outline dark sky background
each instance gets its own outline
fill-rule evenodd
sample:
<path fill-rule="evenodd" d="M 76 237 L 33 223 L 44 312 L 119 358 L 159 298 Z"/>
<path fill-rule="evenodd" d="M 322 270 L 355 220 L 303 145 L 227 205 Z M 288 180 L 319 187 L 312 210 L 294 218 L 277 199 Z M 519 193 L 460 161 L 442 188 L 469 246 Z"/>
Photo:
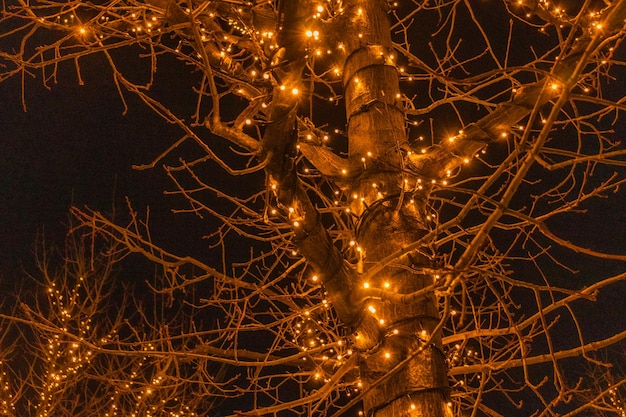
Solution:
<path fill-rule="evenodd" d="M 26 111 L 22 109 L 20 79 L 14 78 L 0 84 L 0 230 L 0 277 L 16 277 L 25 268 L 30 271 L 34 258 L 35 240 L 41 236 L 50 244 L 61 244 L 68 225 L 68 209 L 73 204 L 111 213 L 124 207 L 124 196 L 130 196 L 139 210 L 148 205 L 152 206 L 158 219 L 161 204 L 157 204 L 166 186 L 166 178 L 158 170 L 138 171 L 131 169 L 132 164 L 147 163 L 180 134 L 156 116 L 132 96 L 128 96 L 129 111 L 123 116 L 124 107 L 110 79 L 109 71 L 98 74 L 92 71 L 85 86 L 80 86 L 70 72 L 64 74 L 49 91 L 43 87 L 40 80 L 28 81 L 26 91 Z"/>

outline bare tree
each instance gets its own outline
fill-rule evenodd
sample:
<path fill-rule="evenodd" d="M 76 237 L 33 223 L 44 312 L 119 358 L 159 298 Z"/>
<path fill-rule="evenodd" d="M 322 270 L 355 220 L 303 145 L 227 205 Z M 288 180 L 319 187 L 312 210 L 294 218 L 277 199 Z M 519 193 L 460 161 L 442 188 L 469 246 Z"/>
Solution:
<path fill-rule="evenodd" d="M 180 326 L 189 326 L 190 318 L 184 309 L 177 308 L 173 313 L 166 307 L 157 307 L 155 300 L 135 292 L 135 299 L 128 298 L 129 286 L 114 285 L 115 272 L 125 253 L 101 240 L 80 238 L 77 233 L 70 233 L 63 252 L 41 251 L 42 256 L 38 259 L 39 273 L 31 278 L 36 284 L 35 291 L 21 290 L 19 303 L 12 303 L 14 309 L 0 317 L 3 330 L 1 364 L 2 376 L 2 390 L 0 394 L 0 416 L 89 416 L 138 415 L 147 416 L 165 415 L 198 416 L 193 410 L 211 408 L 220 397 L 206 390 L 200 375 L 192 376 L 200 371 L 187 360 L 163 359 L 158 355 L 152 358 L 152 352 L 166 348 L 155 343 L 157 335 L 165 336 L 164 332 L 178 332 Z M 170 348 L 180 343 L 174 339 L 161 338 Z M 221 368 L 205 366 L 203 370 L 211 369 L 217 375 L 223 375 Z M 148 311 L 147 304 L 155 307 Z"/>
<path fill-rule="evenodd" d="M 178 252 L 175 245 L 152 238 L 148 218 L 129 208 L 128 222 L 115 221 L 96 211 L 74 208 L 78 232 L 107 238 L 125 253 L 139 253 L 162 269 L 152 291 L 188 313 L 189 324 L 173 329 L 144 315 L 129 327 L 150 326 L 151 331 L 115 348 L 116 357 L 132 356 L 140 344 L 156 370 L 224 401 L 210 411 L 195 403 L 195 414 L 241 416 L 267 415 L 338 416 L 356 412 L 364 416 L 537 415 L 581 415 L 595 411 L 624 415 L 622 404 L 609 399 L 626 381 L 621 374 L 600 382 L 588 403 L 571 400 L 592 385 L 568 376 L 567 369 L 586 361 L 605 368 L 611 364 L 594 359 L 593 352 L 624 341 L 624 324 L 597 339 L 588 339 L 588 304 L 605 291 L 624 291 L 626 254 L 600 249 L 571 233 L 564 224 L 589 221 L 583 212 L 601 197 L 617 200 L 625 175 L 623 67 L 626 1 L 582 1 L 566 7 L 546 1 L 503 0 L 490 3 L 448 0 L 389 2 L 381 0 L 173 1 L 169 0 L 82 2 L 20 2 L 4 7 L 0 79 L 36 77 L 48 87 L 72 65 L 81 83 L 92 55 L 103 56 L 123 103 L 130 92 L 183 133 L 166 149 L 155 149 L 153 160 L 137 169 L 162 168 L 173 184 L 172 201 L 186 201 L 173 212 L 196 214 L 199 222 L 218 221 L 198 257 Z M 582 283 L 576 275 L 572 256 L 604 260 L 607 273 Z M 107 353 L 107 341 L 83 341 L 75 331 L 55 326 L 56 332 L 95 352 Z M 176 84 L 176 95 L 159 94 L 163 84 Z M 194 364 L 196 372 L 178 373 L 184 362 Z"/>

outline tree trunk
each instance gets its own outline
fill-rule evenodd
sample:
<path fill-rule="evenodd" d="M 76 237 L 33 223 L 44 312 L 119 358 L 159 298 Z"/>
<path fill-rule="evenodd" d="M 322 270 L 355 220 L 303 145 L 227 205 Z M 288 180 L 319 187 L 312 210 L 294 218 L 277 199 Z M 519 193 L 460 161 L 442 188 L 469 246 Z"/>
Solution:
<path fill-rule="evenodd" d="M 362 215 L 355 235 L 364 257 L 363 272 L 390 254 L 415 241 L 426 233 L 426 199 L 405 188 L 405 183 L 415 183 L 402 169 L 401 147 L 406 141 L 405 122 L 387 15 L 387 2 L 383 0 L 351 0 L 346 2 L 345 43 L 346 58 L 343 76 L 348 124 L 350 162 L 361 161 L 368 169 L 353 183 L 351 194 L 355 195 L 354 211 Z M 386 417 L 413 416 L 442 417 L 448 415 L 446 403 L 447 389 L 446 365 L 441 347 L 441 334 L 436 329 L 439 319 L 436 297 L 432 294 L 414 303 L 401 305 L 388 303 L 380 299 L 366 299 L 364 307 L 379 320 L 385 336 L 372 347 L 373 341 L 359 340 L 359 333 L 355 337 L 355 344 L 361 355 L 360 370 L 365 391 L 364 406 L 366 416 Z M 359 285 L 402 294 L 414 292 L 433 284 L 433 275 L 415 272 L 432 264 L 432 253 L 427 249 L 408 254 L 385 268 L 368 282 Z"/>
<path fill-rule="evenodd" d="M 447 393 L 446 366 L 441 348 L 440 332 L 435 332 L 439 320 L 435 296 L 431 295 L 415 303 L 399 305 L 373 299 L 366 307 L 372 306 L 372 314 L 384 321 L 385 336 L 381 344 L 366 352 L 362 352 L 361 373 L 365 387 L 372 387 L 363 400 L 366 414 L 378 417 L 417 416 L 445 416 L 445 398 Z M 365 266 L 373 265 L 386 256 L 421 237 L 425 226 L 420 220 L 422 207 L 412 208 L 408 202 L 401 202 L 397 197 L 376 202 L 364 212 L 357 236 L 359 243 L 367 251 Z M 411 293 L 432 284 L 433 276 L 417 273 L 412 270 L 428 265 L 431 261 L 425 254 L 411 253 L 384 269 L 368 284 L 373 287 L 385 288 L 398 293 Z M 378 382 L 385 375 L 402 363 L 392 375 Z M 402 208 L 395 210 L 400 203 Z"/>

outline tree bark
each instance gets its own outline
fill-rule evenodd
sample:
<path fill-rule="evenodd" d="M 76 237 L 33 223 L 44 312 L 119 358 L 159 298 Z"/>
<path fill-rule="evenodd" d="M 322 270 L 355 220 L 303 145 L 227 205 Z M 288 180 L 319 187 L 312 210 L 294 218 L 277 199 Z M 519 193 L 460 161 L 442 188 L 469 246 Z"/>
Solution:
<path fill-rule="evenodd" d="M 348 123 L 349 157 L 352 163 L 361 160 L 368 166 L 363 174 L 353 181 L 351 193 L 359 196 L 355 201 L 355 211 L 362 213 L 355 237 L 364 254 L 363 273 L 382 259 L 423 236 L 428 228 L 425 221 L 426 202 L 424 198 L 413 198 L 405 187 L 401 148 L 406 142 L 405 122 L 387 15 L 387 2 L 382 0 L 351 0 L 346 2 L 345 43 L 346 58 L 343 75 Z M 439 317 L 436 297 L 432 293 L 414 303 L 402 305 L 394 304 L 378 299 L 366 299 L 364 306 L 378 321 L 384 335 L 380 341 L 364 340 L 366 335 L 356 334 L 354 339 L 361 356 L 360 369 L 365 391 L 363 398 L 365 415 L 380 417 L 417 416 L 440 417 L 447 415 L 446 397 L 448 392 L 445 360 L 441 348 L 441 336 L 437 328 Z M 406 255 L 387 267 L 362 286 L 387 290 L 402 294 L 417 291 L 433 284 L 433 276 L 414 272 L 433 263 L 433 252 L 429 249 L 423 248 Z"/>

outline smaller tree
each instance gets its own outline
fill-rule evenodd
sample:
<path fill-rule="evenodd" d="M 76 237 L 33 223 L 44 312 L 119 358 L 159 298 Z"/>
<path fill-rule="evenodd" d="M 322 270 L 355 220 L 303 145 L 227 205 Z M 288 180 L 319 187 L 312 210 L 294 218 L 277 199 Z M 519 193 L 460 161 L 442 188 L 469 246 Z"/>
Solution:
<path fill-rule="evenodd" d="M 85 237 L 72 232 L 68 237 L 64 253 L 45 252 L 38 260 L 39 274 L 29 277 L 35 284 L 34 289 L 22 290 L 13 300 L 5 299 L 3 307 L 11 311 L 1 315 L 0 358 L 0 416 L 142 416 L 197 416 L 197 410 L 211 409 L 220 395 L 220 386 L 212 382 L 222 374 L 219 369 L 181 358 L 151 354 L 155 351 L 174 350 L 191 341 L 177 338 L 176 333 L 193 321 L 183 308 L 170 309 L 145 288 L 135 291 L 113 279 L 120 263 L 128 253 L 102 240 L 86 242 Z"/>

